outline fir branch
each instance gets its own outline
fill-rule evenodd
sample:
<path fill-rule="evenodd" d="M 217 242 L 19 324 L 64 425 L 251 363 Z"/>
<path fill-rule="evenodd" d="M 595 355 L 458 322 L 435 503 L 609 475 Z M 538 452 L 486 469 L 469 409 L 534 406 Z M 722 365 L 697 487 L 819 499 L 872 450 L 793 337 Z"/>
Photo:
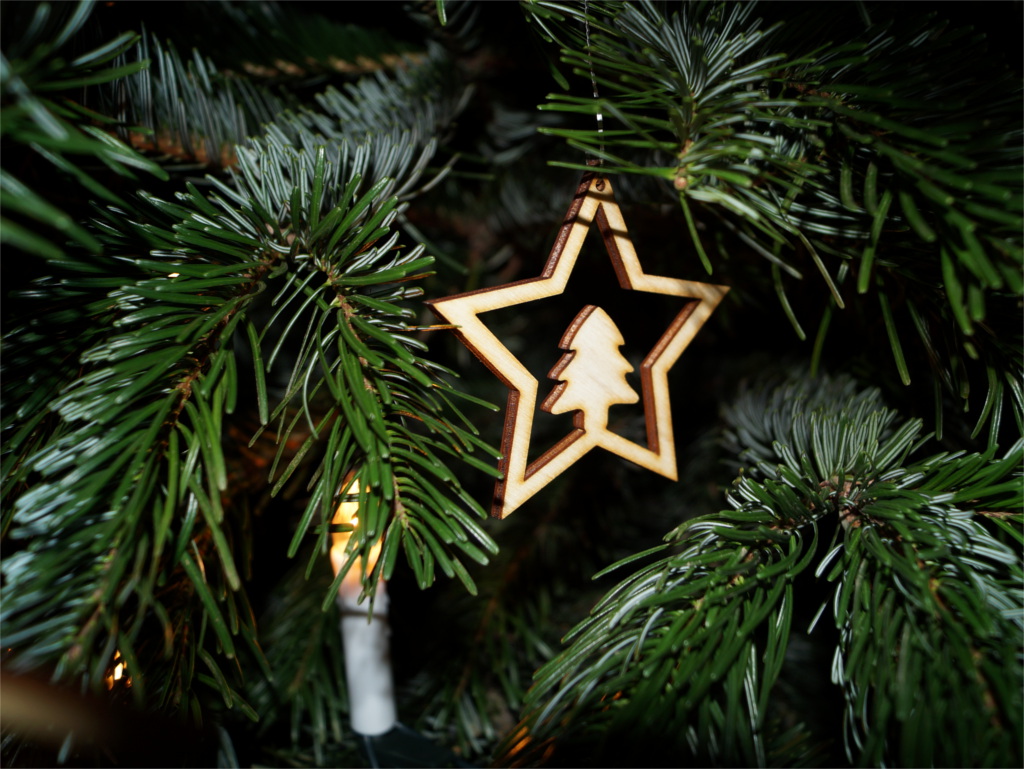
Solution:
<path fill-rule="evenodd" d="M 353 99 L 328 94 L 328 108 L 373 115 L 369 105 L 388 101 L 402 117 L 392 133 L 350 120 L 348 126 L 316 135 L 299 119 L 233 148 L 238 163 L 226 181 L 208 176 L 206 193 L 189 183 L 174 203 L 143 193 L 133 204 L 107 210 L 96 224 L 104 250 L 48 294 L 74 295 L 90 346 L 77 357 L 81 368 L 48 406 L 60 420 L 32 429 L 5 461 L 8 537 L 26 545 L 3 562 L 4 577 L 19 588 L 4 604 L 4 623 L 15 648 L 10 663 L 24 669 L 57 662 L 59 674 L 100 686 L 117 650 L 133 669 L 152 671 L 148 689 L 167 707 L 197 710 L 200 701 L 191 691 L 193 677 L 217 689 L 226 705 L 254 714 L 224 675 L 219 658 L 236 656 L 236 636 L 261 658 L 236 559 L 245 524 L 227 503 L 227 473 L 222 440 L 239 391 L 234 329 L 253 328 L 253 306 L 268 284 L 279 281 L 290 316 L 284 324 L 266 323 L 253 339 L 272 343 L 264 366 L 276 374 L 275 359 L 297 320 L 313 317 L 274 419 L 296 398 L 314 433 L 289 467 L 274 479 L 280 489 L 313 444 L 325 438 L 298 537 L 319 517 L 322 543 L 348 474 L 359 472 L 364 527 L 353 541 L 362 550 L 386 534 L 384 556 L 368 583 L 390 573 L 403 543 L 424 586 L 433 580 L 435 566 L 473 586 L 459 556 L 483 562 L 496 546 L 472 518 L 484 516 L 440 458 L 445 455 L 484 467 L 471 452 L 493 449 L 446 417 L 456 392 L 442 378 L 451 375 L 418 355 L 421 345 L 403 334 L 410 313 L 399 304 L 417 292 L 406 287 L 430 262 L 418 248 L 404 254 L 389 230 L 401 207 L 394 193 L 410 194 L 437 146 L 430 136 L 447 116 L 420 99 L 426 82 L 409 73 L 402 87 L 381 79 L 351 91 Z M 155 617 L 167 642 L 154 648 L 138 634 Z M 269 412 L 262 369 L 255 378 L 263 407 Z M 331 118 L 305 111 L 301 118 L 320 127 Z M 277 432 L 284 445 L 295 421 Z"/>
<path fill-rule="evenodd" d="M 298 107 L 298 101 L 286 91 L 276 91 L 254 83 L 248 78 L 233 77 L 216 69 L 212 61 L 194 52 L 191 60 L 185 63 L 172 44 L 163 45 L 152 35 L 146 35 L 134 49 L 132 59 L 153 63 L 150 67 L 105 88 L 93 89 L 93 97 L 99 111 L 119 117 L 118 135 L 140 151 L 167 157 L 188 167 L 226 168 L 235 165 L 234 147 L 261 132 L 264 125 L 272 123 L 285 109 Z"/>
<path fill-rule="evenodd" d="M 796 18 L 766 29 L 759 16 L 774 16 L 771 6 L 690 3 L 669 9 L 647 2 L 622 5 L 594 2 L 585 14 L 579 4 L 529 3 L 523 8 L 561 47 L 562 60 L 578 77 L 596 80 L 600 98 L 553 93 L 544 109 L 603 117 L 621 128 L 554 128 L 546 130 L 602 161 L 605 172 L 659 177 L 676 192 L 697 251 L 709 272 L 714 268 L 695 222 L 713 215 L 755 251 L 798 278 L 798 259 L 809 258 L 841 310 L 852 298 L 838 287 L 847 271 L 857 274 L 857 293 L 874 293 L 900 378 L 910 385 L 919 363 L 930 366 L 967 405 L 968 372 L 948 363 L 950 354 L 981 361 L 980 367 L 1009 370 L 1017 355 L 991 334 L 985 317 L 1001 313 L 1022 294 L 1020 233 L 1024 222 L 1024 193 L 1020 181 L 1020 82 L 1005 68 L 992 61 L 982 37 L 930 18 L 901 23 L 878 20 L 862 32 L 834 25 L 814 33 L 838 38 L 829 45 L 810 48 Z M 1002 384 L 991 384 L 983 403 L 1004 402 Z M 944 70 L 938 62 L 969 59 L 972 69 Z M 775 281 L 782 307 L 791 315 L 784 282 Z M 591 33 L 585 37 L 577 27 L 586 14 Z M 921 355 L 908 347 L 922 339 Z M 987 408 L 978 431 L 993 413 Z"/>
<path fill-rule="evenodd" d="M 46 2 L 33 6 L 5 5 L 5 30 L 20 30 L 18 38 L 6 38 L 0 59 L 0 93 L 3 99 L 0 120 L 5 141 L 14 143 L 7 153 L 8 160 L 18 154 L 9 152 L 17 146 L 44 160 L 93 195 L 115 203 L 120 198 L 79 165 L 81 160 L 89 158 L 99 161 L 120 176 L 135 179 L 134 167 L 162 179 L 167 176 L 159 167 L 101 132 L 93 123 L 111 121 L 93 113 L 61 94 L 71 88 L 109 82 L 144 68 L 145 62 L 113 67 L 108 65 L 135 42 L 136 36 L 128 32 L 68 62 L 62 57 L 62 49 L 81 32 L 92 10 L 92 3 L 82 2 L 75 6 L 52 6 Z M 48 194 L 35 191 L 8 168 L 0 170 L 0 241 L 28 254 L 52 260 L 62 260 L 66 253 L 54 240 L 59 236 L 93 252 L 99 251 L 99 242 L 69 214 L 47 200 Z M 31 6 L 34 16 L 29 24 L 16 16 Z M 42 232 L 39 227 L 52 228 L 57 232 Z"/>
<path fill-rule="evenodd" d="M 733 509 L 685 523 L 671 535 L 684 549 L 634 573 L 612 589 L 566 640 L 567 648 L 539 672 L 520 727 L 505 744 L 501 762 L 519 765 L 596 740 L 604 759 L 627 734 L 631 756 L 647 738 L 652 760 L 680 760 L 687 755 L 715 763 L 787 763 L 805 760 L 815 736 L 798 729 L 799 741 L 771 724 L 769 704 L 788 641 L 793 596 L 791 583 L 817 559 L 813 541 L 822 525 L 835 529 L 835 539 L 813 573 L 838 583 L 832 602 L 840 635 L 834 674 L 847 695 L 848 758 L 855 766 L 897 760 L 904 763 L 1010 764 L 1021 755 L 1018 725 L 1023 717 L 1019 686 L 1009 685 L 994 666 L 1017 655 L 1022 607 L 1010 595 L 1022 577 L 1020 555 L 991 535 L 973 516 L 972 506 L 1019 511 L 1022 493 L 1014 475 L 1024 453 L 1020 442 L 999 461 L 993 455 L 939 456 L 907 464 L 907 453 L 922 441 L 916 421 L 898 424 L 873 391 L 855 391 L 850 381 L 809 382 L 801 377 L 742 397 L 727 417 L 733 430 L 731 442 L 743 458 L 757 462 L 754 473 L 739 477 L 730 498 Z M 936 669 L 929 661 L 938 647 L 958 663 Z M 975 704 L 970 713 L 946 713 L 948 698 Z"/>
<path fill-rule="evenodd" d="M 317 145 L 360 141 L 377 131 L 411 130 L 423 133 L 444 129 L 461 107 L 449 64 L 438 51 L 405 60 L 402 68 L 393 73 L 380 72 L 339 89 L 332 85 L 314 97 L 315 108 L 301 104 L 290 91 L 217 69 L 212 60 L 194 53 L 191 61 L 184 61 L 172 44 L 162 45 L 152 34 L 137 44 L 133 59 L 142 62 L 154 61 L 151 67 L 93 92 L 98 110 L 119 116 L 118 135 L 137 149 L 168 158 L 183 171 L 193 171 L 196 165 L 215 171 L 236 166 L 235 147 L 267 133 L 311 150 Z M 420 102 L 411 110 L 410 102 Z"/>
<path fill-rule="evenodd" d="M 321 14 L 297 10 L 287 4 L 272 1 L 258 4 L 200 4 L 184 12 L 189 41 L 201 49 L 214 52 L 217 67 L 226 72 L 279 81 L 311 80 L 328 75 L 347 77 L 359 77 L 387 70 L 393 72 L 401 69 L 421 56 L 416 47 L 397 38 L 386 30 L 340 23 Z M 221 32 L 229 28 L 232 33 L 226 41 Z"/>

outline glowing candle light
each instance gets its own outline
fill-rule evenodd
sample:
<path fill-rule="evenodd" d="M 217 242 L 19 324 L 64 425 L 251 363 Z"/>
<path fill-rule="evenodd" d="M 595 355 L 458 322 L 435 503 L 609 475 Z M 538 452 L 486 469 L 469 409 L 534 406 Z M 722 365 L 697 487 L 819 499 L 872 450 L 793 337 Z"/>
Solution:
<path fill-rule="evenodd" d="M 359 602 L 362 586 L 361 574 L 372 569 L 379 555 L 380 543 L 371 548 L 364 569 L 360 559 L 349 570 L 341 582 L 337 600 L 342 613 L 341 628 L 345 653 L 346 678 L 348 685 L 352 730 L 359 734 L 371 736 L 384 734 L 397 725 L 397 717 L 389 643 L 390 630 L 387 618 L 388 598 L 384 579 L 379 579 L 375 590 L 372 618 L 369 609 L 369 601 Z M 332 533 L 331 561 L 336 575 L 346 561 L 351 532 Z M 332 523 L 358 525 L 358 502 L 346 501 L 339 505 Z M 356 481 L 352 481 L 346 493 L 356 494 Z"/>
<path fill-rule="evenodd" d="M 131 677 L 127 675 L 127 670 L 119 651 L 115 651 L 114 660 L 114 666 L 112 672 L 105 677 L 105 682 L 108 689 L 113 689 L 116 683 L 124 679 L 123 685 L 129 689 L 132 684 Z"/>

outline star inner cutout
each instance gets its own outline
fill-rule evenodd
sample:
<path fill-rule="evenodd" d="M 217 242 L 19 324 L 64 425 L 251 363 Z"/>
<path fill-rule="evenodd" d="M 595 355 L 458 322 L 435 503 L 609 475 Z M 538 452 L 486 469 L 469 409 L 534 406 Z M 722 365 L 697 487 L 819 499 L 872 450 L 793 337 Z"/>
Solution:
<path fill-rule="evenodd" d="M 634 249 L 609 180 L 589 171 L 582 179 L 542 273 L 537 277 L 426 302 L 438 317 L 457 327 L 454 333 L 509 388 L 499 465 L 504 477 L 496 485 L 491 515 L 501 519 L 507 516 L 597 445 L 672 480 L 678 480 L 667 374 L 729 289 L 723 286 L 645 274 Z M 567 381 L 557 386 L 540 407 L 552 413 L 575 411 L 573 431 L 530 464 L 528 457 L 539 382 L 479 318 L 479 314 L 563 294 L 591 223 L 596 223 L 622 288 L 689 299 L 645 357 L 639 369 L 648 443 L 645 447 L 607 430 L 607 411 L 611 404 L 635 402 L 635 395 L 623 378 L 629 364 L 617 351 L 623 340 L 608 313 L 591 305 L 578 314 L 563 337 L 560 347 L 567 351 L 550 375 Z"/>

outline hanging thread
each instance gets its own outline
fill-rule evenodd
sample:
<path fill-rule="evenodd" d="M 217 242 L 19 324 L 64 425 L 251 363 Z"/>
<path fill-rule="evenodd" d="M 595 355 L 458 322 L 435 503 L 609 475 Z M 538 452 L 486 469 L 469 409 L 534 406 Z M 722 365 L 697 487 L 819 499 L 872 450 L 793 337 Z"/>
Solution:
<path fill-rule="evenodd" d="M 593 95 L 595 101 L 600 98 L 590 49 L 590 31 L 588 9 L 588 0 L 584 0 L 584 19 L 585 39 L 587 51 L 588 63 Z M 603 115 L 599 110 L 596 114 L 597 128 L 598 133 L 602 138 L 600 145 L 600 150 L 603 155 L 604 150 L 603 137 Z M 597 165 L 603 165 L 603 158 L 599 157 L 597 160 Z"/>

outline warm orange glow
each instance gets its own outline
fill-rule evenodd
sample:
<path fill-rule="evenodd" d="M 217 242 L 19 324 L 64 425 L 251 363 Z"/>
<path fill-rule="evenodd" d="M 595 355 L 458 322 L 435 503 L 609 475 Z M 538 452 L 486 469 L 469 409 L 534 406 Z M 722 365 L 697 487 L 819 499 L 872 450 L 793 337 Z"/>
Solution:
<path fill-rule="evenodd" d="M 335 574 L 339 573 L 348 555 L 347 549 L 353 532 L 332 532 L 331 560 Z M 381 550 L 381 543 L 377 542 L 370 550 L 365 567 L 360 568 L 362 559 L 350 570 L 344 579 L 343 586 L 351 582 L 357 585 L 361 585 L 361 572 L 372 570 L 376 563 Z M 359 506 L 357 500 L 341 501 L 332 521 L 333 524 L 349 524 L 357 528 Z M 354 478 L 346 491 L 346 496 L 355 496 L 357 492 L 357 482 Z"/>
<path fill-rule="evenodd" d="M 131 677 L 127 675 L 127 670 L 121 658 L 120 652 L 116 651 L 114 657 L 114 667 L 112 673 L 105 677 L 105 682 L 108 689 L 114 689 L 115 683 L 124 679 L 123 686 L 130 688 L 132 683 Z"/>

